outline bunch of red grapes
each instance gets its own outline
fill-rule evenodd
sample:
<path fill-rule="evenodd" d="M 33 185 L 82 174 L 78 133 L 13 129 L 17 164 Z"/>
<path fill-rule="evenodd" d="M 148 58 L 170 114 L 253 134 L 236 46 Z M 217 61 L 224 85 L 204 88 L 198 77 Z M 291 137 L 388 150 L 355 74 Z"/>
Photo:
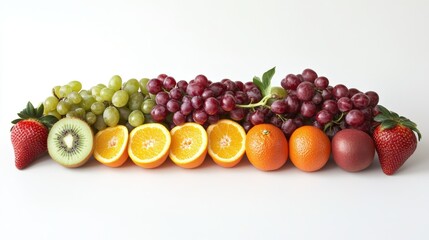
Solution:
<path fill-rule="evenodd" d="M 222 118 L 228 118 L 241 123 L 247 132 L 252 126 L 263 123 L 271 123 L 280 127 L 287 137 L 297 128 L 303 125 L 313 125 L 325 131 L 329 136 L 333 136 L 338 131 L 345 128 L 355 128 L 369 133 L 373 124 L 373 117 L 378 114 L 377 105 L 380 98 L 375 91 L 362 92 L 354 88 L 348 88 L 341 84 L 330 87 L 328 77 L 318 76 L 316 72 L 310 69 L 306 69 L 300 74 L 288 74 L 281 82 L 281 88 L 276 86 L 276 93 L 269 96 L 263 96 L 262 91 L 252 82 L 233 81 L 229 79 L 224 79 L 219 82 L 212 82 L 203 75 L 199 75 L 189 82 L 182 80 L 177 82 L 173 77 L 162 74 L 147 83 L 147 90 L 154 95 L 156 104 L 151 111 L 151 117 L 154 121 L 167 123 L 172 127 L 188 122 L 196 122 L 206 127 Z"/>

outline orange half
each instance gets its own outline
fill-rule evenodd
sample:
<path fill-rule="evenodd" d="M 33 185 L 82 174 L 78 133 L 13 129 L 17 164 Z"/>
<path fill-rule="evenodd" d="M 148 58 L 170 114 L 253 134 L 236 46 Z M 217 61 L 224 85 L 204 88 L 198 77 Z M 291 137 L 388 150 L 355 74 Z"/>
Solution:
<path fill-rule="evenodd" d="M 176 126 L 170 131 L 172 139 L 170 151 L 170 159 L 177 165 L 184 168 L 195 168 L 201 165 L 206 157 L 207 151 L 208 140 L 207 133 L 204 128 L 200 125 L 192 122 L 188 122 L 180 126 Z"/>
<path fill-rule="evenodd" d="M 210 125 L 207 130 L 208 136 L 208 153 L 211 157 L 215 163 L 223 167 L 232 167 L 236 165 L 240 162 L 243 157 L 245 153 L 245 144 L 246 134 L 244 128 L 239 124 L 231 120 L 224 119 L 219 121 L 215 124 Z"/>
<path fill-rule="evenodd" d="M 171 137 L 169 132 L 167 128 L 161 124 L 157 123 L 147 123 L 133 129 L 130 134 L 130 140 L 128 148 L 128 153 L 132 161 L 137 165 L 144 168 L 155 168 L 159 166 L 164 163 L 168 156 L 171 143 Z"/>
<path fill-rule="evenodd" d="M 126 151 L 129 137 L 128 130 L 125 126 L 119 125 L 114 127 L 110 127 L 100 131 L 95 135 L 95 143 L 94 158 L 103 164 L 110 167 L 118 167 L 124 164 L 124 163 L 128 158 L 128 152 Z"/>

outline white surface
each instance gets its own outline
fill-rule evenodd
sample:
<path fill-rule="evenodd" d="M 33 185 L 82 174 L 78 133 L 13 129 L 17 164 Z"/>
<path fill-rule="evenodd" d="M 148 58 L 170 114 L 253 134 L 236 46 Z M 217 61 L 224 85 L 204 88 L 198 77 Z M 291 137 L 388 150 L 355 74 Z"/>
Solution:
<path fill-rule="evenodd" d="M 429 61 L 429 1 L 226 1 L 2 1 L 0 5 L 0 99 L 1 103 L 0 220 L 0 239 L 298 239 L 428 239 L 427 219 L 429 214 L 428 112 L 426 108 Z M 318 173 L 303 173 L 289 163 L 278 172 L 259 172 L 246 161 L 232 169 L 224 169 L 207 160 L 201 168 L 190 170 L 181 169 L 169 162 L 154 170 L 142 169 L 130 163 L 119 169 L 110 169 L 93 160 L 79 169 L 65 169 L 45 156 L 23 172 L 15 169 L 13 152 L 9 137 L 10 122 L 29 100 L 36 103 L 44 100 L 53 86 L 78 78 L 87 89 L 98 83 L 106 83 L 113 74 L 120 74 L 124 79 L 156 76 L 160 73 L 167 73 L 179 79 L 190 79 L 201 72 L 214 80 L 225 78 L 246 81 L 276 65 L 275 84 L 288 73 L 298 73 L 308 67 L 329 78 L 332 84 L 341 83 L 364 90 L 375 90 L 381 95 L 381 104 L 410 118 L 419 124 L 423 137 L 415 153 L 395 176 L 384 176 L 376 160 L 369 170 L 353 174 L 342 171 L 331 162 Z"/>

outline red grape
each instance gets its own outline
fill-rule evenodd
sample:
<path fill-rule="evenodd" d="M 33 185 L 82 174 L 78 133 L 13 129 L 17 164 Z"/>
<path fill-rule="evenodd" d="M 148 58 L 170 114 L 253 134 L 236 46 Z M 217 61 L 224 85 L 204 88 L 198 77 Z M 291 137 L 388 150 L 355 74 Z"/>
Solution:
<path fill-rule="evenodd" d="M 313 83 L 318 76 L 316 72 L 311 69 L 306 69 L 302 71 L 302 76 L 305 82 L 306 81 L 311 82 Z"/>
<path fill-rule="evenodd" d="M 299 100 L 304 101 L 308 101 L 312 99 L 315 93 L 315 91 L 314 84 L 310 82 L 301 82 L 298 86 L 296 90 L 296 94 Z"/>
<path fill-rule="evenodd" d="M 351 109 L 346 115 L 345 120 L 347 124 L 353 127 L 355 127 L 359 126 L 363 124 L 365 120 L 364 114 L 359 110 L 355 109 Z"/>
<path fill-rule="evenodd" d="M 218 113 L 219 105 L 219 103 L 216 98 L 212 97 L 208 97 L 204 102 L 204 108 L 205 112 L 209 115 L 214 115 Z"/>
<path fill-rule="evenodd" d="M 147 84 L 147 90 L 152 94 L 156 94 L 162 91 L 163 84 L 162 81 L 156 78 L 149 80 Z"/>
<path fill-rule="evenodd" d="M 340 97 L 342 98 L 338 99 L 337 104 L 338 109 L 342 112 L 346 112 L 351 110 L 353 108 L 353 104 L 350 98 L 346 97 Z"/>

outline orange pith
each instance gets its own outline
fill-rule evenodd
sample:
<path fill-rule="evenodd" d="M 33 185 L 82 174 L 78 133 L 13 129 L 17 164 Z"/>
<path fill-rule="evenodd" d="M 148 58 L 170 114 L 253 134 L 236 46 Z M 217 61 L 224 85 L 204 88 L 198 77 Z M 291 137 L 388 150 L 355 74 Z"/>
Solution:
<path fill-rule="evenodd" d="M 215 163 L 223 167 L 232 167 L 236 165 L 240 162 L 244 155 L 245 151 L 245 144 L 246 134 L 242 126 L 235 122 L 231 120 L 224 119 L 208 127 L 207 131 L 209 139 L 208 152 L 211 157 Z"/>
<path fill-rule="evenodd" d="M 207 152 L 207 146 L 208 142 L 206 130 L 201 125 L 194 123 L 189 123 L 184 124 L 180 126 L 175 127 L 170 131 L 172 140 L 171 139 L 170 158 L 175 164 L 184 168 L 194 168 L 200 166 L 203 162 L 206 156 Z"/>
<path fill-rule="evenodd" d="M 166 127 L 161 124 L 157 123 L 148 123 L 140 126 L 134 129 L 133 130 L 130 135 L 130 141 L 128 151 L 130 157 L 135 164 L 144 168 L 155 168 L 159 166 L 167 159 L 170 146 L 171 142 L 171 138 L 169 132 Z"/>
<path fill-rule="evenodd" d="M 111 167 L 118 167 L 122 165 L 128 159 L 128 154 L 126 150 L 128 142 L 128 131 L 126 127 L 121 125 L 114 127 L 110 127 L 98 132 L 95 137 L 95 143 L 94 158 L 105 165 Z"/>

